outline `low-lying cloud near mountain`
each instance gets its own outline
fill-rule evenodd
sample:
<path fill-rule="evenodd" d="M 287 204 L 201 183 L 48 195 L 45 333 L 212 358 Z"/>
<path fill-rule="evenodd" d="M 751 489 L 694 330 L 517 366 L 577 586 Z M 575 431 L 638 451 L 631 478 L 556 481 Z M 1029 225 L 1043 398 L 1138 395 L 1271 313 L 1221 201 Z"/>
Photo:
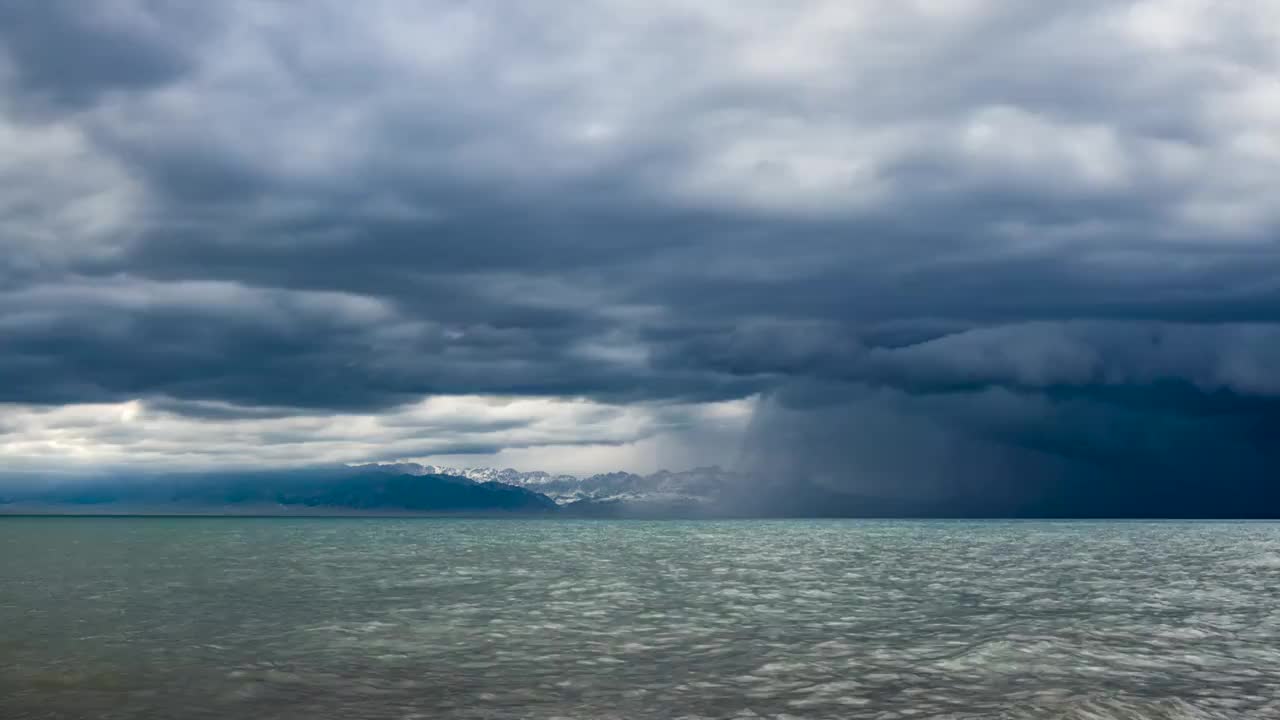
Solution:
<path fill-rule="evenodd" d="M 210 3 L 57 1 L 0 6 L 0 463 L 23 472 L 271 466 L 409 459 L 584 473 L 726 463 L 761 469 L 743 497 L 787 497 L 798 512 L 836 502 L 920 511 L 1116 514 L 1280 514 L 1274 481 L 1280 448 L 1280 9 L 1261 2 L 805 2 L 785 4 L 589 2 L 518 7 L 492 2 Z"/>

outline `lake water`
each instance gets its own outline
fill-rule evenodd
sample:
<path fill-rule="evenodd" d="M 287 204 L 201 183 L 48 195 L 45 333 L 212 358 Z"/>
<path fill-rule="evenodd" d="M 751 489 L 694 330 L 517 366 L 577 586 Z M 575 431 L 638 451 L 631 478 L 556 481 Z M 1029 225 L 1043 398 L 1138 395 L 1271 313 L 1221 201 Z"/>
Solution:
<path fill-rule="evenodd" d="M 740 718 L 1280 718 L 1280 525 L 1261 523 L 774 521 L 694 522 L 394 519 L 0 518 L 0 718 Z"/>

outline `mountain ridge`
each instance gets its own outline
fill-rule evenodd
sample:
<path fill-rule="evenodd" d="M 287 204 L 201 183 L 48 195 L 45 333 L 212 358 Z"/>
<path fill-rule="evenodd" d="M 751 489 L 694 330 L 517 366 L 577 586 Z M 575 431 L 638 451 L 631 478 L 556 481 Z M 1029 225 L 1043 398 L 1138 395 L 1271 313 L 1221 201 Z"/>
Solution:
<path fill-rule="evenodd" d="M 344 467 L 241 474 L 197 474 L 128 481 L 75 481 L 11 490 L 0 498 L 0 509 L 7 514 L 31 511 L 65 514 L 68 510 L 125 513 L 142 508 L 149 513 L 170 510 L 209 514 L 242 514 L 246 512 L 274 514 L 361 513 L 553 513 L 559 508 L 549 497 L 527 488 L 491 481 L 479 482 L 463 477 L 430 473 L 374 472 Z"/>
<path fill-rule="evenodd" d="M 692 503 L 710 505 L 717 503 L 742 476 L 714 465 L 698 467 L 683 471 L 661 470 L 645 475 L 623 471 L 595 474 L 583 477 L 567 474 L 553 474 L 542 471 L 520 471 L 513 468 L 478 467 L 470 468 L 412 463 L 368 463 L 351 467 L 419 475 L 435 474 L 461 477 L 478 482 L 497 482 L 534 491 L 546 496 L 562 507 L 572 506 L 578 503 L 650 503 L 655 504 Z"/>

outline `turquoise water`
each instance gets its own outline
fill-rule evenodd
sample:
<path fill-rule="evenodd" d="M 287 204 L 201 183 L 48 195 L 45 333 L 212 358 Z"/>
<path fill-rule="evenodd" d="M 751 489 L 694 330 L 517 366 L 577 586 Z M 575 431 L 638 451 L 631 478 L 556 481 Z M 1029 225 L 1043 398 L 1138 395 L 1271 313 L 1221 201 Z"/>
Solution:
<path fill-rule="evenodd" d="M 0 518 L 0 718 L 990 718 L 1280 718 L 1280 525 L 1261 523 L 762 521 L 720 522 L 392 519 Z"/>

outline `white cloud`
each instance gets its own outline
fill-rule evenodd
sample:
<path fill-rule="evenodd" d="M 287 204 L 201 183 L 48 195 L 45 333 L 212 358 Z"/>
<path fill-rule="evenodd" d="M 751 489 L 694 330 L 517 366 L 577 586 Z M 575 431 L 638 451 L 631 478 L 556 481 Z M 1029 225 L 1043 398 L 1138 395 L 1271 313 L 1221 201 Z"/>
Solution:
<path fill-rule="evenodd" d="M 23 122 L 7 118 L 0 102 L 0 255 L 0 280 L 11 274 L 35 275 L 58 270 L 71 259 L 81 261 L 114 253 L 143 216 L 144 202 L 142 187 L 123 166 L 95 147 L 78 125 L 66 122 Z"/>
<path fill-rule="evenodd" d="M 121 403 L 79 404 L 45 407 L 12 404 L 1 406 L 0 459 L 7 469 L 40 468 L 233 468 L 401 460 L 470 465 L 510 465 L 553 471 L 589 472 L 691 466 L 706 461 L 730 461 L 737 450 L 736 439 L 750 417 L 754 400 L 699 404 L 646 404 L 612 405 L 576 399 L 537 397 L 434 396 L 396 410 L 377 413 L 316 414 L 290 413 L 280 416 L 254 417 L 251 412 L 218 403 L 188 404 L 183 414 L 136 399 Z M 217 409 L 233 414 L 229 417 L 210 417 Z"/>

